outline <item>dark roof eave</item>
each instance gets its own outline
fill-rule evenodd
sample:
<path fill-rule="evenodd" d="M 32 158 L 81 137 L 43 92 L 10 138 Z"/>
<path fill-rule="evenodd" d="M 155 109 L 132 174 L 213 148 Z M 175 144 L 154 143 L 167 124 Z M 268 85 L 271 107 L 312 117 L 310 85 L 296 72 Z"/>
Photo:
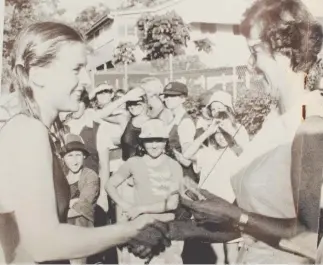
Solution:
<path fill-rule="evenodd" d="M 96 29 L 101 25 L 109 20 L 110 20 L 111 23 L 114 19 L 113 16 L 110 15 L 110 14 L 106 14 L 104 15 L 95 22 L 87 32 L 86 30 L 85 36 L 88 36 L 89 35 Z"/>

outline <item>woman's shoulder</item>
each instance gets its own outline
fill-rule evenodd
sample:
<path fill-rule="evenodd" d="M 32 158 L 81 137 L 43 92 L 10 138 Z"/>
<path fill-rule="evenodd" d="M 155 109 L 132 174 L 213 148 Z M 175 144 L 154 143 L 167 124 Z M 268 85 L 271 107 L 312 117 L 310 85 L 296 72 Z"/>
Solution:
<path fill-rule="evenodd" d="M 8 120 L 6 124 L 2 127 L 1 132 L 4 137 L 6 136 L 13 139 L 17 140 L 19 140 L 14 137 L 18 136 L 22 139 L 30 141 L 43 139 L 44 137 L 48 137 L 48 133 L 47 129 L 42 122 L 34 118 L 30 117 L 26 115 L 17 115 Z"/>

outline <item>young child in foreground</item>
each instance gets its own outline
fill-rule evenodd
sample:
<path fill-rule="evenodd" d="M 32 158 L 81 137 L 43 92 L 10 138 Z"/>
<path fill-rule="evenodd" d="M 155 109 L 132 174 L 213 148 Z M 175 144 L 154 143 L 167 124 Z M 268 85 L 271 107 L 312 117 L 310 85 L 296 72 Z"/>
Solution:
<path fill-rule="evenodd" d="M 153 119 L 146 122 L 142 127 L 142 131 L 139 137 L 141 141 L 139 154 L 127 160 L 109 180 L 107 184 L 107 189 L 110 196 L 123 211 L 129 219 L 133 219 L 144 213 L 161 213 L 175 210 L 178 206 L 180 190 L 182 189 L 183 177 L 182 169 L 179 163 L 168 156 L 166 153 L 168 142 L 168 134 L 164 124 L 161 120 Z M 151 260 L 150 263 L 157 264 L 182 263 L 181 255 L 183 246 L 183 242 L 173 242 L 172 246 L 168 248 L 162 253 Z M 118 186 L 131 177 L 134 179 L 135 198 L 133 202 L 129 202 L 124 200 L 117 191 Z M 124 257 L 123 263 L 134 264 L 143 263 L 145 262 L 129 253 L 125 253 L 128 257 Z"/>

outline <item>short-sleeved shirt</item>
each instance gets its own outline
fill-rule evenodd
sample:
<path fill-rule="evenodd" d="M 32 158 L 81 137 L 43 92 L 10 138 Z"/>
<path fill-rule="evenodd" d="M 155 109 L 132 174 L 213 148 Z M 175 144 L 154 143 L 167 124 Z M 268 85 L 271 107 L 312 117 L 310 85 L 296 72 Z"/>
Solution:
<path fill-rule="evenodd" d="M 292 142 L 298 127 L 301 122 L 301 110 L 298 105 L 281 116 L 274 112 L 268 117 L 259 133 L 254 138 L 240 156 L 237 163 L 236 168 L 232 170 L 232 177 L 231 181 L 239 207 L 247 211 L 275 218 L 296 218 L 295 208 L 291 180 L 291 160 Z M 239 263 L 256 264 L 265 263 L 298 263 L 302 258 L 274 248 L 261 241 L 258 241 L 247 235 L 243 235 L 248 250 L 239 256 L 242 260 L 236 261 Z"/>
<path fill-rule="evenodd" d="M 132 176 L 134 180 L 135 196 L 135 202 L 137 205 L 141 205 L 149 203 L 156 203 L 161 201 L 165 199 L 171 193 L 180 189 L 183 177 L 182 169 L 178 162 L 169 157 L 165 155 L 163 158 L 163 162 L 156 166 L 149 165 L 143 157 L 139 157 L 137 156 L 129 158 L 119 169 L 115 174 L 121 175 L 124 178 Z"/>

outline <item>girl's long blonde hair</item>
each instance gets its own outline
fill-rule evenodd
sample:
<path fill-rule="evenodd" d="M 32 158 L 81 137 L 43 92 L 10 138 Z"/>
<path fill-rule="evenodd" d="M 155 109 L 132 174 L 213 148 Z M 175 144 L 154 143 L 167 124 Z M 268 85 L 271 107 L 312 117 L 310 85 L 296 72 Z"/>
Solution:
<path fill-rule="evenodd" d="M 12 88 L 17 91 L 19 95 L 21 103 L 21 111 L 27 115 L 40 120 L 40 109 L 34 97 L 33 89 L 31 88 L 29 80 L 29 72 L 32 67 L 45 67 L 51 64 L 55 60 L 60 49 L 63 44 L 77 42 L 84 42 L 83 38 L 79 32 L 70 26 L 61 23 L 53 22 L 38 22 L 29 25 L 20 32 L 14 44 L 12 58 Z M 59 118 L 57 118 L 54 123 L 55 132 L 59 132 L 60 128 L 62 127 Z"/>

